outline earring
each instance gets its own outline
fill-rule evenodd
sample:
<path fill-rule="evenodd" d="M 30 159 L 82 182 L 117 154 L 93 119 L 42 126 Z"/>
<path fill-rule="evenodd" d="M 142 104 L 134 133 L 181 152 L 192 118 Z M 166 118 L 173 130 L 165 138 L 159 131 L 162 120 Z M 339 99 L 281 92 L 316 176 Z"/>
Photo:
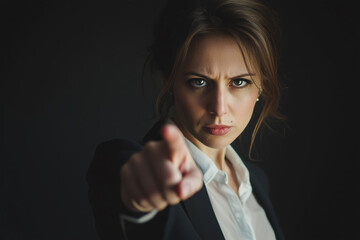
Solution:
<path fill-rule="evenodd" d="M 259 91 L 258 98 L 256 99 L 257 103 L 259 100 L 259 98 L 262 92 L 263 91 L 261 86 L 259 87 Z"/>

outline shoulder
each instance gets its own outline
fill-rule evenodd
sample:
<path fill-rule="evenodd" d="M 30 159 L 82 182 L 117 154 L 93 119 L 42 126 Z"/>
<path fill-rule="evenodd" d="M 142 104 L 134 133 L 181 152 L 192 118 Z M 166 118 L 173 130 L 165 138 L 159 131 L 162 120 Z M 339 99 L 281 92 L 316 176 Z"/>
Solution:
<path fill-rule="evenodd" d="M 136 152 L 141 151 L 142 147 L 139 143 L 132 141 L 121 139 L 114 139 L 100 143 L 97 147 L 95 151 L 94 159 L 105 159 L 108 161 L 119 161 L 127 160 L 132 154 Z"/>
<path fill-rule="evenodd" d="M 118 170 L 131 156 L 133 154 L 141 150 L 142 146 L 138 143 L 132 141 L 121 139 L 113 139 L 101 143 L 97 146 L 92 160 L 89 167 L 88 171 L 87 176 L 88 181 L 94 177 L 97 179 L 100 178 L 107 178 L 114 177 L 118 174 Z"/>
<path fill-rule="evenodd" d="M 140 151 L 141 151 L 142 147 L 142 145 L 136 142 L 123 139 L 111 139 L 113 140 L 106 141 L 99 144 L 98 145 L 95 151 L 95 158 L 100 157 L 100 158 L 104 158 L 109 160 L 113 159 L 113 160 L 117 159 L 117 160 L 130 157 L 133 153 Z"/>
<path fill-rule="evenodd" d="M 101 143 L 97 145 L 92 163 L 90 167 L 94 166 L 98 167 L 99 166 L 104 165 L 104 167 L 118 167 L 125 163 L 131 156 L 133 154 L 142 150 L 143 146 L 147 141 L 154 140 L 161 140 L 160 131 L 161 127 L 165 122 L 165 120 L 160 120 L 150 129 L 143 139 L 141 144 L 137 142 L 124 139 L 112 139 Z"/>

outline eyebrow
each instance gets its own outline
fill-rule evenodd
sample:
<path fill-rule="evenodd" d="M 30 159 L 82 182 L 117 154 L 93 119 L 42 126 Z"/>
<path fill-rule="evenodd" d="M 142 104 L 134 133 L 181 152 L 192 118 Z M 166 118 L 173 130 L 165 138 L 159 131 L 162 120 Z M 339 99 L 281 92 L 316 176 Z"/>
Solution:
<path fill-rule="evenodd" d="M 184 75 L 193 75 L 201 77 L 205 79 L 212 80 L 211 78 L 202 74 L 194 72 L 185 72 Z M 235 79 L 247 76 L 253 76 L 256 74 L 252 73 L 245 73 L 243 74 L 237 75 L 230 78 L 231 79 Z"/>

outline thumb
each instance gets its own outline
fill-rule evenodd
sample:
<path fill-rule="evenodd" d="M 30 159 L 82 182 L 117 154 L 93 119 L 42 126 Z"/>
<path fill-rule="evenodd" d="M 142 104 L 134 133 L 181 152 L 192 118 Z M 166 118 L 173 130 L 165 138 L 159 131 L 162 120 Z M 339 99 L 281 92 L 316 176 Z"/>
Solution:
<path fill-rule="evenodd" d="M 165 186 L 173 186 L 177 184 L 181 181 L 182 177 L 182 175 L 178 168 L 171 162 L 170 161 L 166 161 L 165 160 L 164 165 Z"/>
<path fill-rule="evenodd" d="M 193 195 L 201 189 L 203 185 L 203 177 L 200 169 L 196 166 L 195 166 L 183 176 L 182 180 L 178 185 L 178 195 L 180 199 L 185 200 L 192 196 Z"/>

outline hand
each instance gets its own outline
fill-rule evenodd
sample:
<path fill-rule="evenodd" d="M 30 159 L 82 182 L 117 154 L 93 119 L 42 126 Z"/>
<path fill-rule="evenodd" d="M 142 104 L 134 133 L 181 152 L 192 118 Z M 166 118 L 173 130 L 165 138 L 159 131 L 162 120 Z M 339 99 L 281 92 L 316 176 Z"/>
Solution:
<path fill-rule="evenodd" d="M 141 152 L 132 155 L 128 162 L 121 168 L 121 198 L 126 207 L 133 211 L 148 212 L 154 209 L 161 210 L 165 208 L 170 204 L 175 204 L 190 197 L 201 189 L 203 183 L 202 174 L 200 170 L 191 156 L 182 134 L 176 126 L 167 124 L 162 129 L 162 133 L 163 141 L 151 141 L 146 144 Z"/>

